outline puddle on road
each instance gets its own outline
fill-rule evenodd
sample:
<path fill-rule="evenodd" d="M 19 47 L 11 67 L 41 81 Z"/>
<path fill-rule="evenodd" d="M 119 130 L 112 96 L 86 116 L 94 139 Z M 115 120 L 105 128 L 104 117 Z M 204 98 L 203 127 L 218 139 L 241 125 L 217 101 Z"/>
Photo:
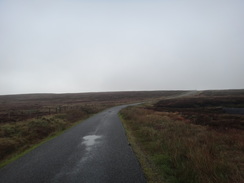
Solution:
<path fill-rule="evenodd" d="M 59 182 L 63 182 L 63 180 L 71 180 L 70 182 L 75 182 L 77 181 L 72 181 L 74 177 L 74 179 L 79 176 L 80 173 L 86 164 L 87 162 L 92 161 L 92 157 L 94 153 L 95 152 L 91 152 L 92 148 L 101 141 L 102 136 L 94 135 L 89 135 L 87 136 L 82 137 L 82 141 L 80 145 L 85 147 L 86 152 L 79 154 L 74 153 L 68 160 L 68 162 L 75 162 L 71 164 L 70 164 L 66 166 L 66 165 L 58 172 L 52 180 L 51 182 L 57 183 Z"/>
<path fill-rule="evenodd" d="M 94 145 L 98 142 L 96 141 L 101 138 L 101 136 L 95 135 L 87 135 L 89 136 L 84 136 L 83 138 L 84 142 L 83 140 L 82 144 L 85 144 L 87 148 L 87 150 L 90 150 L 92 148 L 90 147 Z"/>

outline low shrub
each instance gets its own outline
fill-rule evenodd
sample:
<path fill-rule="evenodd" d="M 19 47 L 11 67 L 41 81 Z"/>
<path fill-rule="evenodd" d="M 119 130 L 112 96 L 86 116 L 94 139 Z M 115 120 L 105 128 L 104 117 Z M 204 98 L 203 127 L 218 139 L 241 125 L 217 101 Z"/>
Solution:
<path fill-rule="evenodd" d="M 182 183 L 223 183 L 244 182 L 244 169 L 243 165 L 244 159 L 244 135 L 243 131 L 238 130 L 222 133 L 212 130 L 205 126 L 195 125 L 183 120 L 183 119 L 178 113 L 162 112 L 158 112 L 140 107 L 130 107 L 121 111 L 123 122 L 132 137 L 133 135 L 134 142 L 133 147 L 139 147 L 149 165 L 151 165 L 152 171 L 157 172 L 157 176 L 153 175 L 153 177 L 148 176 L 148 182 L 159 182 Z M 176 119 L 182 119 L 182 120 L 174 120 Z M 159 181 L 159 177 L 162 177 Z"/>
<path fill-rule="evenodd" d="M 23 121 L 0 124 L 0 162 L 2 162 L 14 155 L 20 153 L 34 145 L 40 143 L 44 139 L 50 136 L 52 136 L 66 129 L 71 126 L 76 122 L 83 119 L 87 118 L 91 115 L 100 111 L 108 106 L 102 105 L 79 105 L 81 106 L 76 106 L 71 110 L 64 111 L 60 113 L 53 115 L 44 116 Z"/>

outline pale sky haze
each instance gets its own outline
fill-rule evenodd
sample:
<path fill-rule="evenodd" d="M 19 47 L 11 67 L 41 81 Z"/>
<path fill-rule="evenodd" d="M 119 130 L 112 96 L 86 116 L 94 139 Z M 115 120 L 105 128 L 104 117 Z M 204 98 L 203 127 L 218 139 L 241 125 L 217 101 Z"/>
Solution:
<path fill-rule="evenodd" d="M 238 0 L 141 0 L 122 1 L 118 0 L 34 0 L 0 0 L 0 95 L 7 94 L 32 93 L 62 93 L 85 92 L 116 91 L 147 90 L 169 90 L 244 89 L 244 0 Z"/>

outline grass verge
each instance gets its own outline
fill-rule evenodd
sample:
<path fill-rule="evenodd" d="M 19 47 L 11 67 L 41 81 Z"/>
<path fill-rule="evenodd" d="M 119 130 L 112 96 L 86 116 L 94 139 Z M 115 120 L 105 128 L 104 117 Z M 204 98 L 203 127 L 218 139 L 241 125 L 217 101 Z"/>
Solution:
<path fill-rule="evenodd" d="M 244 182 L 244 148 L 243 131 L 233 130 L 223 133 L 217 132 L 208 128 L 209 127 L 192 124 L 184 120 L 178 113 L 164 112 L 158 112 L 142 107 L 130 107 L 122 110 L 120 113 L 124 125 L 130 142 L 141 163 L 148 182 L 190 183 L 239 183 Z"/>
<path fill-rule="evenodd" d="M 83 120 L 96 113 L 104 109 L 102 108 L 98 108 L 95 110 L 90 110 L 86 109 L 69 111 L 68 112 L 55 115 L 44 116 L 40 118 L 34 118 L 29 120 L 23 121 L 16 123 L 9 123 L 1 124 L 0 129 L 0 168 L 6 165 L 22 156 L 28 152 L 34 149 L 40 145 L 59 135 L 69 128 L 79 123 Z"/>

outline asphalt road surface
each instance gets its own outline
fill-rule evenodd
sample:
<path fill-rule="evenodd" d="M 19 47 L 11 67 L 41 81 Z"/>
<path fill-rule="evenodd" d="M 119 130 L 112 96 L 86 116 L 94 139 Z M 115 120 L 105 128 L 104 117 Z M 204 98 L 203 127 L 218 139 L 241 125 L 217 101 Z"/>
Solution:
<path fill-rule="evenodd" d="M 63 134 L 51 140 L 35 149 L 21 158 L 1 169 L 0 170 L 0 183 L 44 183 L 48 182 L 57 183 L 115 183 L 119 182 L 124 183 L 142 183 L 146 181 L 139 164 L 131 148 L 128 144 L 124 129 L 118 116 L 118 112 L 125 106 L 119 106 L 104 111 L 88 119 L 76 126 L 68 130 Z"/>

